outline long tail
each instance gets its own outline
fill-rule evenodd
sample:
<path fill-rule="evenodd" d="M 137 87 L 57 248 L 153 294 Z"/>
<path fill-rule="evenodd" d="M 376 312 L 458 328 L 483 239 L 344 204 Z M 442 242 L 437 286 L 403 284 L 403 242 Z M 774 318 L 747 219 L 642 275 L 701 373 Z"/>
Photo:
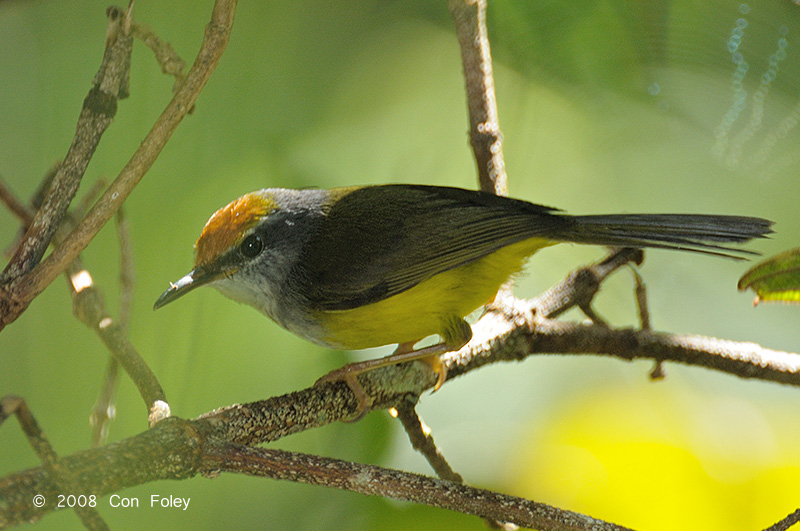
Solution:
<path fill-rule="evenodd" d="M 618 215 L 603 215 L 573 216 L 567 217 L 571 222 L 556 239 L 575 242 L 614 246 L 668 248 L 722 256 L 741 260 L 745 258 L 729 253 L 738 253 L 746 255 L 758 255 L 759 253 L 727 246 L 721 244 L 728 243 L 744 243 L 755 238 L 762 238 L 771 233 L 772 221 L 751 217 L 716 215 L 669 214 L 622 214 Z"/>

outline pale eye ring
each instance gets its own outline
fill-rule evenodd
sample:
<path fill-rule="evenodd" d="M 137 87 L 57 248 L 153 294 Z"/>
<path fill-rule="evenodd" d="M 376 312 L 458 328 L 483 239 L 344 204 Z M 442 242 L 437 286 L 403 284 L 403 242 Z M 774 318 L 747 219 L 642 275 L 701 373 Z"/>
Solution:
<path fill-rule="evenodd" d="M 249 259 L 257 257 L 264 249 L 264 243 L 262 237 L 258 234 L 252 234 L 246 237 L 239 246 L 239 251 L 242 256 Z"/>

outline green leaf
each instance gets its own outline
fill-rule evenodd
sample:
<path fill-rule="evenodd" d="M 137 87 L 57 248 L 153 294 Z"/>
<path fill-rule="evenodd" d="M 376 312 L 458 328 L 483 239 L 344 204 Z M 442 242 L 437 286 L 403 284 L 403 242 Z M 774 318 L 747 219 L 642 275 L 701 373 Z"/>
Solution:
<path fill-rule="evenodd" d="M 754 266 L 743 275 L 738 283 L 738 290 L 753 289 L 757 295 L 753 304 L 757 304 L 761 301 L 777 301 L 795 303 L 800 303 L 800 248 L 795 248 L 774 256 Z"/>

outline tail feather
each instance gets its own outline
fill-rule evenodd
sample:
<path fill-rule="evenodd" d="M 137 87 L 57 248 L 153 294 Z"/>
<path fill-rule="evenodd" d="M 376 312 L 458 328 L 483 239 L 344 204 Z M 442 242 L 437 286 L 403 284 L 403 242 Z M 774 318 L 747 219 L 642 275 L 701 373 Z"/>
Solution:
<path fill-rule="evenodd" d="M 753 251 L 722 245 L 726 243 L 744 243 L 756 238 L 763 238 L 772 232 L 771 221 L 760 218 L 720 215 L 668 214 L 621 214 L 619 215 L 602 215 L 574 216 L 569 218 L 572 222 L 559 240 L 615 246 L 669 248 L 728 257 L 741 260 L 745 258 L 732 253 L 748 255 L 759 255 Z"/>

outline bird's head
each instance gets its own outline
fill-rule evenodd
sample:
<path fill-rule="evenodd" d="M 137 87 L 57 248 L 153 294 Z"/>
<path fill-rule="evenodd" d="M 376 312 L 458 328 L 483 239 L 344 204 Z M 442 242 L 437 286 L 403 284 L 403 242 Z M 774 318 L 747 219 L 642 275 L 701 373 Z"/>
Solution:
<path fill-rule="evenodd" d="M 300 253 L 303 245 L 314 226 L 325 200 L 322 190 L 309 190 L 265 189 L 246 194 L 218 210 L 208 220 L 195 244 L 195 264 L 193 270 L 170 286 L 155 302 L 154 308 L 157 309 L 173 301 L 199 286 L 212 285 L 234 300 L 251 305 L 280 322 L 275 309 L 277 296 Z"/>

